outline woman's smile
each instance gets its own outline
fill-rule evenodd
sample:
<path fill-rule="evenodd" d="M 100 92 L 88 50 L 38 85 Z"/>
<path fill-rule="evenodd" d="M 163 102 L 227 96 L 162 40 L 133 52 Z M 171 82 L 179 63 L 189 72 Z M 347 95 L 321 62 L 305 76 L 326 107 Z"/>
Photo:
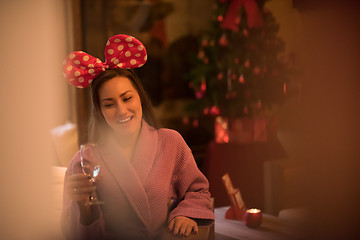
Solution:
<path fill-rule="evenodd" d="M 134 116 L 129 116 L 131 117 L 123 118 L 115 121 L 121 124 L 127 123 L 128 122 L 134 118 Z"/>

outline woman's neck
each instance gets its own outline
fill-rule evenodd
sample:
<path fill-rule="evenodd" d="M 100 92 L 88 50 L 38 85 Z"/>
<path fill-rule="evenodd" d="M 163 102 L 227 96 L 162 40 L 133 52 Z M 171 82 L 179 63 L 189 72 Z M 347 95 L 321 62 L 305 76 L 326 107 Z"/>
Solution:
<path fill-rule="evenodd" d="M 117 144 L 119 148 L 128 159 L 131 160 L 133 156 L 133 155 L 136 145 L 140 132 L 140 130 L 138 133 L 133 135 L 124 137 L 125 136 L 121 135 L 122 136 L 115 134 L 115 139 Z"/>

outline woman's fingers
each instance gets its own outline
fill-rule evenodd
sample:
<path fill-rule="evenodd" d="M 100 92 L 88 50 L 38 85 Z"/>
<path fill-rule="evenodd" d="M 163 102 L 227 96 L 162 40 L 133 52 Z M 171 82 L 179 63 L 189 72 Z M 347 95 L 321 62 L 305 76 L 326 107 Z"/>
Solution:
<path fill-rule="evenodd" d="M 186 236 L 185 233 L 189 225 L 185 222 L 182 222 L 179 230 L 179 235 L 182 236 Z"/>
<path fill-rule="evenodd" d="M 181 233 L 179 233 L 179 232 L 181 224 L 181 221 L 178 221 L 175 219 L 174 229 L 173 232 L 175 236 Z"/>
<path fill-rule="evenodd" d="M 84 187 L 92 185 L 92 184 L 89 177 L 83 174 L 75 174 L 67 177 L 66 182 L 69 188 L 70 187 L 74 187 L 72 188 L 80 187 Z"/>
<path fill-rule="evenodd" d="M 193 228 L 193 231 L 196 235 L 198 232 L 198 226 L 196 222 L 194 223 L 196 223 Z"/>
<path fill-rule="evenodd" d="M 66 184 L 65 188 L 71 198 L 72 199 L 78 201 L 84 201 L 88 199 L 90 194 L 96 189 L 95 185 L 91 182 L 89 177 L 83 174 L 75 174 L 67 177 Z"/>
<path fill-rule="evenodd" d="M 83 174 L 75 174 L 67 176 L 66 180 L 68 183 L 81 182 L 90 182 L 90 177 L 87 176 Z"/>
<path fill-rule="evenodd" d="M 184 234 L 185 236 L 189 236 L 193 229 L 193 226 L 190 224 L 189 224 L 186 226 L 183 227 L 186 228 Z"/>
<path fill-rule="evenodd" d="M 84 194 L 88 194 L 94 191 L 96 191 L 96 187 L 95 185 L 93 186 L 83 186 L 73 187 L 75 188 L 68 190 L 72 192 L 72 194 L 79 195 Z"/>
<path fill-rule="evenodd" d="M 172 231 L 174 227 L 175 221 L 176 220 L 172 219 L 169 224 L 168 227 L 168 231 L 171 232 Z"/>
<path fill-rule="evenodd" d="M 189 236 L 191 232 L 194 232 L 195 234 L 198 232 L 198 228 L 197 223 L 193 220 L 189 218 L 181 216 L 178 216 L 171 220 L 169 224 L 168 229 L 169 232 L 173 231 L 173 234 L 176 235 L 185 236 Z"/>

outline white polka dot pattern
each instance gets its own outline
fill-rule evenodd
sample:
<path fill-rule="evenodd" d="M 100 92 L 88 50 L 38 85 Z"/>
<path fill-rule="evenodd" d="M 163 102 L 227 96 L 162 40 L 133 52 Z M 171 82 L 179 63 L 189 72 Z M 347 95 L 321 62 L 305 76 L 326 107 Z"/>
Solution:
<path fill-rule="evenodd" d="M 106 63 L 109 64 L 110 68 L 116 68 L 114 67 L 125 68 L 136 68 L 140 65 L 145 63 L 147 54 L 145 48 L 141 42 L 137 39 L 131 36 L 125 35 L 115 35 L 109 39 L 110 44 L 105 47 L 105 52 L 111 51 L 113 54 L 104 56 L 106 57 Z M 111 61 L 115 56 L 117 60 Z"/>
<path fill-rule="evenodd" d="M 69 54 L 66 58 L 63 65 L 63 72 L 69 84 L 79 88 L 86 88 L 93 81 L 95 77 L 106 69 L 121 68 L 128 69 L 137 68 L 143 66 L 147 59 L 147 53 L 145 48 L 141 42 L 135 38 L 131 36 L 119 34 L 112 37 L 107 41 L 105 48 L 105 61 L 104 63 L 99 59 L 92 56 L 82 51 L 76 51 Z"/>

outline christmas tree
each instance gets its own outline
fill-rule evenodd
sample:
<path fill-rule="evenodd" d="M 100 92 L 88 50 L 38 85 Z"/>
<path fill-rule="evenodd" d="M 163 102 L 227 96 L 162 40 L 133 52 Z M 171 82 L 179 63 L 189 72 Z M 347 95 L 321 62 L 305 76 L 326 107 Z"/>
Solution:
<path fill-rule="evenodd" d="M 289 73 L 289 63 L 293 59 L 281 57 L 280 53 L 284 51 L 284 42 L 277 36 L 279 26 L 270 11 L 264 8 L 265 0 L 260 1 L 250 0 L 214 0 L 214 12 L 208 29 L 201 34 L 197 56 L 194 56 L 195 66 L 189 74 L 189 85 L 194 91 L 196 101 L 189 107 L 188 111 L 193 113 L 234 118 L 234 117 L 251 116 L 262 113 L 283 102 L 286 97 L 286 89 Z"/>

